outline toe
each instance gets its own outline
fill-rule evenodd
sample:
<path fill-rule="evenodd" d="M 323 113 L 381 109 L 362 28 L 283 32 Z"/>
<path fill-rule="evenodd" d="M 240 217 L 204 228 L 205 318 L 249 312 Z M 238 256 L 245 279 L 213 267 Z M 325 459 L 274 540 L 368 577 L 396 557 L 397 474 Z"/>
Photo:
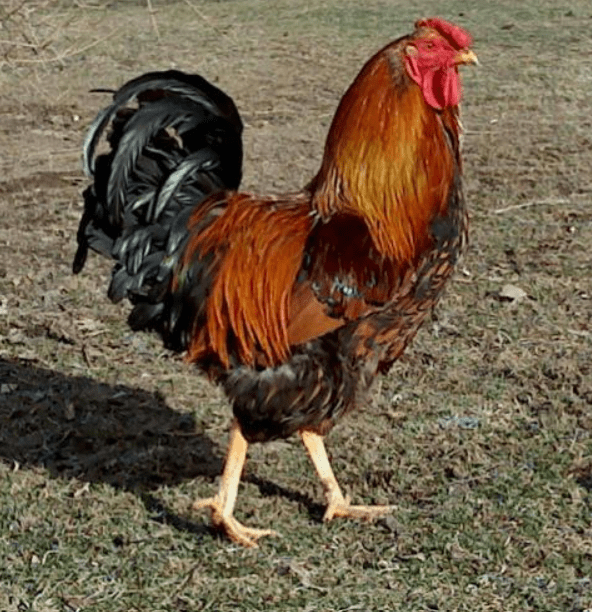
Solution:
<path fill-rule="evenodd" d="M 206 508 L 210 508 L 211 510 L 215 510 L 219 508 L 219 503 L 216 497 L 209 497 L 211 498 L 206 498 L 195 501 L 192 505 L 192 510 L 198 510 Z"/>
<path fill-rule="evenodd" d="M 233 517 L 220 517 L 220 520 L 216 521 L 215 526 L 224 532 L 234 542 L 249 548 L 255 548 L 259 546 L 257 542 L 261 537 L 270 536 L 278 536 L 276 531 L 268 529 L 260 529 L 248 527 L 242 524 Z"/>
<path fill-rule="evenodd" d="M 325 513 L 323 520 L 328 521 L 336 517 L 350 518 L 354 519 L 371 521 L 389 514 L 394 511 L 395 506 L 375 506 L 351 505 L 348 503 L 338 503 L 329 505 Z"/>

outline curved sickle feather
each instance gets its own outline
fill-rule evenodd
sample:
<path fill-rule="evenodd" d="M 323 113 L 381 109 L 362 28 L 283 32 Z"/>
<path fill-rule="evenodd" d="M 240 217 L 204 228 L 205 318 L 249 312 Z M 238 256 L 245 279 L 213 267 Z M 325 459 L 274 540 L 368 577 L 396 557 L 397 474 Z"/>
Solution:
<path fill-rule="evenodd" d="M 219 89 L 198 75 L 191 75 L 172 70 L 168 71 L 147 73 L 128 82 L 115 93 L 113 103 L 101 111 L 92 123 L 83 144 L 83 164 L 85 173 L 89 176 L 93 176 L 95 171 L 94 153 L 98 142 L 104 130 L 117 111 L 137 98 L 143 93 L 151 91 L 166 91 L 168 95 L 173 95 L 185 98 L 202 106 L 214 115 L 222 117 L 231 124 L 238 134 L 242 133 L 242 123 L 237 109 L 232 99 Z"/>

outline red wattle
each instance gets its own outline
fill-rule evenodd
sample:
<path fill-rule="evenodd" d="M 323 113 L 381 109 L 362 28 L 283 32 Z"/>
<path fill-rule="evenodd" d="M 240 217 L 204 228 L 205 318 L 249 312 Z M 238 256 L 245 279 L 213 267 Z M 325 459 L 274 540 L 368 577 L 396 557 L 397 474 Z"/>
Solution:
<path fill-rule="evenodd" d="M 427 103 L 434 108 L 440 109 L 449 106 L 455 106 L 459 104 L 461 96 L 461 91 L 459 78 L 456 70 L 449 68 L 445 68 L 434 71 L 430 71 L 424 74 L 422 89 L 424 97 Z"/>
<path fill-rule="evenodd" d="M 456 68 L 452 66 L 448 66 L 436 69 L 432 67 L 426 67 L 418 56 L 407 56 L 405 59 L 406 69 L 409 76 L 414 81 L 421 87 L 425 102 L 432 107 L 439 110 L 447 106 L 455 106 L 460 103 L 461 95 L 461 90 L 460 79 Z"/>

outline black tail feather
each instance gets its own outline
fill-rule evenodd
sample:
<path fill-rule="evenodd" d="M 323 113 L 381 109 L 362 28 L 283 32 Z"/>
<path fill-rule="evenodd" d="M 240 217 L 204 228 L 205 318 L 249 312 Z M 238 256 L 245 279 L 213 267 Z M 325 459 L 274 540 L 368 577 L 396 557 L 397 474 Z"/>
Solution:
<path fill-rule="evenodd" d="M 120 88 L 114 95 L 114 100 L 112 104 L 101 111 L 91 125 L 84 143 L 84 166 L 86 173 L 90 176 L 94 176 L 95 167 L 94 156 L 96 147 L 104 130 L 118 111 L 134 100 L 151 94 L 159 96 L 170 95 L 185 98 L 200 104 L 214 116 L 218 116 L 226 120 L 234 131 L 240 135 L 242 131 L 242 122 L 232 99 L 219 89 L 200 76 L 187 74 L 179 71 L 171 70 L 169 71 L 147 73 L 129 81 Z M 110 91 L 97 89 L 96 91 Z"/>
<path fill-rule="evenodd" d="M 168 317 L 167 328 L 178 318 L 174 304 L 165 308 L 162 302 L 166 298 L 177 262 L 186 242 L 188 221 L 191 211 L 208 196 L 219 191 L 237 189 L 240 182 L 242 165 L 242 122 L 232 99 L 201 77 L 176 71 L 148 73 L 128 82 L 116 92 L 112 103 L 98 114 L 91 126 L 84 144 L 84 168 L 94 181 L 84 192 L 84 209 L 77 236 L 79 246 L 73 262 L 73 271 L 78 274 L 84 266 L 89 248 L 115 260 L 108 296 L 115 302 L 127 297 L 134 305 L 129 324 L 135 329 L 163 327 L 162 317 Z M 106 138 L 111 148 L 107 153 L 96 155 L 97 145 L 110 125 Z M 179 337 L 173 342 L 180 348 L 184 341 Z"/>

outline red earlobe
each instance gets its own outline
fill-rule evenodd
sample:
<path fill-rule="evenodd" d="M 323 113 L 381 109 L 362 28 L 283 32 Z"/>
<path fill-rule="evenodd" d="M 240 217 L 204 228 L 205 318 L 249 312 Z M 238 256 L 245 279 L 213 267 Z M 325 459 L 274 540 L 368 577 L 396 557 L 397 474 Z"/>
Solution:
<path fill-rule="evenodd" d="M 415 81 L 421 88 L 423 80 L 419 64 L 417 55 L 405 55 L 405 65 L 407 73 L 413 81 Z"/>

